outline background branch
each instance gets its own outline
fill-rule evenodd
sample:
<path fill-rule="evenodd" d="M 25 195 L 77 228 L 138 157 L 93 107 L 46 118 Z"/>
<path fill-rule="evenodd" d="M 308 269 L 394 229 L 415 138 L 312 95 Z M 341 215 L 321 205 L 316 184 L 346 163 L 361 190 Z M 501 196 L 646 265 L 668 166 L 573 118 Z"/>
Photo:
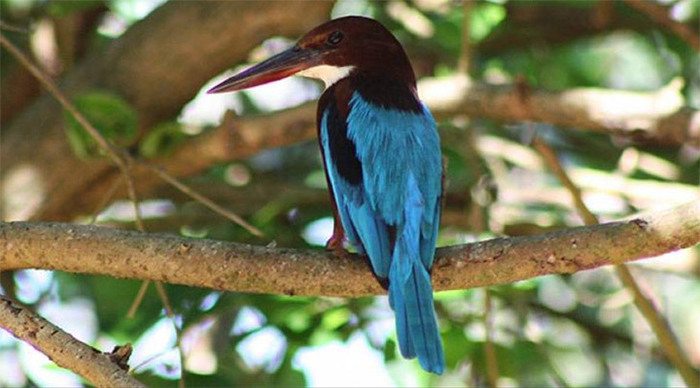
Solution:
<path fill-rule="evenodd" d="M 633 294 L 635 305 L 653 331 L 669 360 L 678 371 L 685 382 L 689 387 L 700 386 L 700 375 L 695 371 L 685 355 L 669 323 L 650 298 L 646 296 L 626 265 L 621 264 L 615 266 L 615 271 L 619 279 L 626 289 Z M 598 217 L 589 210 L 582 198 L 581 191 L 572 181 L 561 164 L 555 152 L 549 145 L 539 138 L 534 138 L 533 147 L 539 151 L 548 166 L 570 193 L 578 213 L 583 218 L 585 225 L 595 225 L 599 223 Z"/>
<path fill-rule="evenodd" d="M 156 122 L 169 118 L 210 78 L 230 65 L 246 58 L 250 49 L 269 35 L 297 35 L 324 19 L 332 2 L 320 7 L 303 2 L 294 7 L 284 7 L 277 3 L 257 3 L 254 8 L 245 3 L 176 3 L 167 3 L 122 36 L 103 53 L 97 53 L 69 72 L 61 86 L 68 96 L 95 88 L 111 90 L 127 98 L 139 113 L 144 131 Z M 700 121 L 696 110 L 682 106 L 681 86 L 677 81 L 656 92 L 633 92 L 588 88 L 573 89 L 561 92 L 533 91 L 529 110 L 517 109 L 517 87 L 463 82 L 457 78 L 421 81 L 422 96 L 438 118 L 443 119 L 461 114 L 507 122 L 530 121 L 548 123 L 563 127 L 602 132 L 637 141 L 666 145 L 700 144 Z M 118 178 L 105 160 L 92 160 L 88 163 L 77 159 L 67 145 L 61 123 L 61 110 L 45 95 L 23 113 L 4 133 L 0 149 L 2 184 L 9 192 L 8 177 L 27 165 L 29 154 L 34 175 L 43 188 L 41 202 L 34 208 L 27 206 L 22 210 L 26 217 L 48 220 L 72 220 L 76 215 L 91 212 L 102 197 L 102 193 Z M 315 104 L 306 104 L 301 107 L 265 116 L 238 118 L 229 115 L 219 128 L 189 141 L 172 156 L 156 162 L 173 176 L 189 176 L 215 163 L 247 157 L 263 149 L 292 144 L 313 138 L 315 134 Z M 135 190 L 144 195 L 151 193 L 160 183 L 143 169 L 133 168 Z M 458 93 L 446 97 L 441 82 L 463 83 Z M 206 28 L 179 31 L 181 25 L 197 25 L 201 13 L 208 14 Z M 254 19 L 242 30 L 228 21 L 233 18 Z M 181 44 L 168 44 L 175 28 Z M 167 74 L 167 93 L 163 93 L 164 83 L 163 74 Z M 211 39 L 213 32 L 224 39 Z M 265 12 L 266 18 L 256 17 L 261 12 Z M 82 171 L 77 180 L 74 171 Z M 160 58 L 157 64 L 151 60 L 155 57 Z"/>
<path fill-rule="evenodd" d="M 426 80 L 420 83 L 424 99 L 439 120 L 461 114 L 507 122 L 536 121 L 572 128 L 606 133 L 631 139 L 671 145 L 700 144 L 700 120 L 695 119 L 700 113 L 690 108 L 681 108 L 674 112 L 673 104 L 679 92 L 679 84 L 672 84 L 656 92 L 633 92 L 588 88 L 573 89 L 565 92 L 549 92 L 538 90 L 532 91 L 528 109 L 523 109 L 515 86 L 464 83 L 459 94 L 449 96 L 444 93 L 443 82 L 458 83 L 465 80 L 458 77 L 435 80 Z M 265 149 L 290 145 L 315 138 L 315 103 L 309 103 L 298 107 L 267 115 L 235 117 L 229 112 L 220 126 L 186 142 L 172 154 L 154 162 L 174 176 L 190 176 L 214 164 L 249 157 Z M 116 173 L 107 171 L 67 203 L 60 196 L 47 198 L 42 214 L 43 219 L 68 220 L 75 216 L 92 210 L 101 199 L 105 190 L 119 177 Z M 162 183 L 151 171 L 136 166 L 132 171 L 137 191 L 143 195 L 152 194 Z M 625 107 L 602 111 L 600 107 Z M 124 190 L 117 195 L 127 195 Z"/>
<path fill-rule="evenodd" d="M 700 51 L 700 37 L 697 30 L 697 24 L 695 25 L 695 29 L 685 24 L 675 21 L 670 17 L 668 9 L 661 5 L 647 0 L 624 0 L 628 5 L 647 15 L 655 22 L 666 29 L 670 31 L 686 42 L 697 51 Z"/>
<path fill-rule="evenodd" d="M 101 352 L 84 343 L 22 306 L 0 295 L 0 326 L 46 355 L 59 366 L 72 370 L 96 386 L 129 387 L 143 387 L 144 385 L 130 375 L 127 370 L 122 369 L 119 364 L 125 361 L 120 357 L 116 363 L 113 354 Z"/>
<path fill-rule="evenodd" d="M 96 227 L 65 224 L 15 222 L 0 225 L 0 236 L 4 248 L 0 257 L 0 270 L 35 268 L 51 269 L 77 273 L 106 274 L 116 277 L 145 279 L 231 291 L 301 295 L 362 296 L 383 293 L 364 262 L 355 255 L 340 255 L 314 250 L 261 247 L 219 241 L 201 240 Z M 551 273 L 567 273 L 654 256 L 697 244 L 700 240 L 700 201 L 695 201 L 670 210 L 639 217 L 629 221 L 574 228 L 536 236 L 497 239 L 438 249 L 433 272 L 435 290 L 460 289 L 511 282 Z"/>
<path fill-rule="evenodd" d="M 54 82 L 27 58 L 23 53 L 0 33 L 0 44 L 13 54 L 12 55 L 30 71 L 59 103 L 97 143 L 119 169 L 123 176 L 128 196 L 133 203 L 136 225 L 138 230 L 145 232 L 140 213 L 138 196 L 131 171 L 133 166 L 137 161 L 125 150 L 111 144 L 67 98 L 57 87 Z M 219 206 L 181 183 L 173 177 L 155 166 L 141 162 L 148 169 L 162 180 L 172 185 L 216 212 L 226 217 L 235 223 L 241 226 L 256 236 L 262 236 L 262 232 L 248 223 L 237 215 Z"/>
<path fill-rule="evenodd" d="M 333 2 L 299 2 L 292 7 L 280 2 L 172 2 L 161 6 L 102 51 L 95 52 L 70 71 L 60 85 L 63 92 L 70 98 L 80 93 L 96 89 L 108 90 L 125 98 L 138 112 L 142 132 L 161 121 L 171 118 L 193 97 L 205 82 L 232 65 L 246 59 L 251 49 L 257 46 L 265 38 L 276 35 L 297 36 L 326 19 Z M 28 158 L 38 186 L 43 188 L 43 197 L 37 207 L 25 210 L 30 217 L 45 219 L 71 219 L 77 212 L 68 213 L 59 209 L 72 207 L 71 203 L 111 171 L 109 161 L 96 159 L 87 163 L 75 157 L 66 140 L 62 122 L 62 110 L 50 96 L 43 96 L 21 113 L 3 133 L 3 140 L 0 144 L 1 179 L 4 187 L 9 176 L 19 169 L 27 167 Z M 75 171 L 80 171 L 81 179 L 76 179 Z"/>
<path fill-rule="evenodd" d="M 675 146 L 686 144 L 700 146 L 700 120 L 695 119 L 699 114 L 696 110 L 682 106 L 681 81 L 676 79 L 660 90 L 653 92 L 639 92 L 594 88 L 575 88 L 558 92 L 534 89 L 529 91 L 529 105 L 523 110 L 519 100 L 519 85 L 496 85 L 470 82 L 459 76 L 425 80 L 418 84 L 421 96 L 438 119 L 461 114 L 471 117 L 485 118 L 505 122 L 521 122 L 525 121 L 546 123 L 570 129 L 598 132 L 618 136 L 633 141 Z M 454 88 L 455 83 L 461 86 L 453 94 L 443 92 Z"/>
<path fill-rule="evenodd" d="M 507 2 L 505 5 L 508 23 L 503 23 L 486 39 L 478 44 L 477 49 L 480 54 L 489 56 L 498 54 L 508 50 L 514 50 L 535 45 L 548 46 L 556 46 L 595 36 L 601 36 L 612 31 L 622 30 L 627 31 L 635 31 L 641 34 L 646 34 L 655 27 L 637 13 L 631 12 L 626 3 L 610 1 L 586 2 L 558 2 L 554 4 L 551 0 Z M 697 25 L 698 20 L 696 15 L 688 24 Z M 641 1 L 651 5 L 652 1 Z"/>

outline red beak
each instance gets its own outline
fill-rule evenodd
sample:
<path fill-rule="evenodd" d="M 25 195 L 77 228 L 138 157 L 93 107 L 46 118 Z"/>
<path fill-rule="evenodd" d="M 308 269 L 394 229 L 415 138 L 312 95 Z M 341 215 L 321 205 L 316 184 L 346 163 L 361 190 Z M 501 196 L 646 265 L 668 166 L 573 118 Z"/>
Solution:
<path fill-rule="evenodd" d="M 303 49 L 295 46 L 233 76 L 220 83 L 206 92 L 209 93 L 219 93 L 240 90 L 264 84 L 288 77 L 298 72 L 320 64 L 321 56 L 319 50 L 311 49 Z"/>

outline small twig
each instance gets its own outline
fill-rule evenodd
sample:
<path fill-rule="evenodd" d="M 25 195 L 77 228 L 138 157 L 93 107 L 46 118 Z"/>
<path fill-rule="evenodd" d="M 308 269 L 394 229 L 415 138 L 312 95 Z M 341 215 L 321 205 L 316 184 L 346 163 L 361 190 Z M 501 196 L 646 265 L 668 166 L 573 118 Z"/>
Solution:
<path fill-rule="evenodd" d="M 129 309 L 126 315 L 128 319 L 134 319 L 135 315 L 138 308 L 142 302 L 146 292 L 150 284 L 150 280 L 144 280 L 141 284 L 136 296 L 132 302 L 132 304 Z"/>
<path fill-rule="evenodd" d="M 686 384 L 690 387 L 700 387 L 700 377 L 685 356 L 671 327 L 668 322 L 653 303 L 641 290 L 638 284 L 626 266 L 623 264 L 615 266 L 615 270 L 622 284 L 633 293 L 635 305 L 650 326 L 657 337 L 659 343 L 670 361 L 678 371 Z M 539 151 L 549 167 L 571 194 L 578 211 L 586 225 L 598 225 L 598 219 L 587 207 L 582 199 L 581 192 L 568 176 L 551 147 L 539 138 L 534 138 L 533 147 Z"/>
<path fill-rule="evenodd" d="M 132 164 L 131 163 L 131 159 L 127 159 L 127 169 L 128 173 L 124 174 L 124 178 L 127 189 L 128 196 L 130 197 L 134 210 L 134 218 L 137 229 L 142 232 L 146 232 L 145 228 L 141 214 L 141 210 L 139 204 L 139 198 L 135 188 L 133 177 L 131 173 L 130 174 Z"/>
<path fill-rule="evenodd" d="M 73 117 L 107 154 L 110 159 L 115 163 L 122 173 L 126 184 L 128 193 L 134 206 L 135 212 L 135 217 L 137 228 L 142 232 L 146 232 L 140 215 L 140 210 L 138 204 L 138 198 L 134 186 L 133 178 L 130 172 L 130 167 L 132 160 L 126 152 L 112 145 L 69 100 L 58 88 L 52 80 L 47 76 L 35 65 L 15 46 L 0 33 L 0 44 L 8 50 L 26 68 Z"/>
<path fill-rule="evenodd" d="M 700 36 L 697 30 L 697 24 L 695 29 L 685 24 L 672 19 L 668 13 L 668 9 L 657 3 L 647 0 L 625 0 L 629 6 L 645 14 L 655 22 L 671 31 L 674 34 L 686 42 L 697 51 L 700 51 Z"/>
<path fill-rule="evenodd" d="M 185 387 L 184 376 L 184 350 L 182 346 L 182 331 L 178 326 L 172 305 L 164 287 L 164 285 L 160 282 L 154 282 L 157 293 L 158 293 L 165 310 L 166 316 L 170 319 L 176 334 L 176 346 L 179 355 L 181 368 L 181 375 L 178 381 L 178 387 L 183 388 Z M 145 294 L 150 284 L 149 280 L 143 281 L 139 290 L 127 314 L 127 318 L 133 318 L 144 297 Z M 153 359 L 150 359 L 145 362 L 133 368 L 138 368 L 144 364 L 151 361 Z"/>
<path fill-rule="evenodd" d="M 488 287 L 484 287 L 485 294 L 484 299 L 484 314 L 483 318 L 485 327 L 485 341 L 484 348 L 487 373 L 486 375 L 489 386 L 494 388 L 498 387 L 498 380 L 499 376 L 498 365 L 495 349 L 492 339 L 492 325 L 493 327 L 491 309 L 491 294 Z"/>
<path fill-rule="evenodd" d="M 597 218 L 588 208 L 583 201 L 581 191 L 575 183 L 570 178 L 559 161 L 557 156 L 553 149 L 536 135 L 532 141 L 532 145 L 540 154 L 549 168 L 570 193 L 576 209 L 586 225 L 594 225 L 599 223 Z"/>
<path fill-rule="evenodd" d="M 29 34 L 30 32 L 29 28 L 20 27 L 10 24 L 1 20 L 0 21 L 0 30 L 4 30 L 6 31 L 24 34 Z"/>
<path fill-rule="evenodd" d="M 129 387 L 145 387 L 139 382 L 110 358 L 110 353 L 103 353 L 80 341 L 56 326 L 22 306 L 3 296 L 0 296 L 0 326 L 19 339 L 31 345 L 46 355 L 59 366 L 72 370 L 96 386 Z"/>
<path fill-rule="evenodd" d="M 488 211 L 490 204 L 490 200 L 487 188 L 485 182 L 488 177 L 486 172 L 480 164 L 481 156 L 478 149 L 475 144 L 475 138 L 473 130 L 470 129 L 468 138 L 466 154 L 471 156 L 474 166 L 474 170 L 477 180 L 475 187 L 471 189 L 472 195 L 472 199 L 468 213 L 471 228 L 475 234 L 479 234 L 484 232 L 488 229 L 487 218 Z M 486 370 L 486 379 L 490 387 L 495 388 L 498 386 L 499 371 L 495 348 L 492 339 L 493 324 L 491 310 L 491 294 L 488 287 L 484 287 L 484 307 L 483 322 L 485 329 L 485 341 L 484 346 Z"/>
<path fill-rule="evenodd" d="M 172 324 L 176 334 L 176 343 L 181 365 L 181 375 L 178 381 L 178 387 L 185 388 L 184 377 L 184 350 L 182 346 L 182 333 L 176 322 L 176 316 L 173 308 L 164 286 L 161 282 L 154 282 L 156 290 L 166 313 Z M 146 232 L 145 227 L 142 220 L 140 208 L 138 202 L 138 195 L 136 191 L 132 176 L 130 174 L 125 176 L 125 180 L 129 196 L 131 197 L 134 208 L 136 225 L 138 230 L 144 233 Z M 133 317 L 141 302 L 151 281 L 145 280 L 142 285 L 128 313 L 128 317 Z M 131 167 L 132 160 L 129 160 L 129 167 Z"/>
<path fill-rule="evenodd" d="M 141 215 L 141 211 L 139 205 L 138 195 L 135 189 L 133 178 L 130 174 L 125 174 L 124 179 L 128 194 L 131 200 L 134 210 L 134 218 L 137 230 L 141 232 L 145 233 L 146 231 Z M 127 318 L 133 318 L 141 304 L 151 281 L 145 280 L 142 284 L 127 313 Z M 169 304 L 169 300 L 164 292 L 159 292 L 159 296 L 168 316 L 172 318 L 173 314 Z M 155 282 L 157 286 L 162 286 L 159 282 Z M 132 165 L 129 162 L 129 172 Z"/>
<path fill-rule="evenodd" d="M 15 46 L 0 33 L 0 45 L 6 48 L 14 56 L 32 73 L 49 92 L 76 120 L 107 154 L 123 173 L 127 182 L 127 188 L 134 202 L 138 202 L 135 196 L 134 184 L 130 172 L 130 167 L 137 161 L 125 151 L 113 145 L 103 137 L 100 133 L 78 110 L 58 88 L 53 81 L 36 66 Z M 145 163 L 141 162 L 162 179 L 216 212 L 228 218 L 237 224 L 243 227 L 255 236 L 262 237 L 264 233 L 246 222 L 239 216 L 219 206 L 200 194 L 191 189 L 160 169 Z M 140 223 L 137 209 L 137 224 Z"/>
<path fill-rule="evenodd" d="M 15 46 L 0 33 L 0 44 L 11 52 L 42 84 L 90 135 L 107 154 L 123 173 L 127 188 L 128 194 L 134 205 L 136 226 L 140 231 L 145 232 L 133 179 L 130 171 L 136 160 L 123 150 L 111 144 L 85 117 L 68 99 L 58 88 L 52 80 L 47 76 L 35 65 Z M 246 222 L 239 216 L 223 208 L 180 182 L 176 179 L 160 169 L 143 162 L 142 163 L 162 179 L 216 212 L 225 216 L 240 225 L 253 234 L 259 237 L 263 236 L 262 232 Z"/>
<path fill-rule="evenodd" d="M 165 310 L 166 316 L 170 319 L 176 334 L 176 346 L 178 350 L 178 354 L 180 359 L 181 371 L 181 375 L 178 381 L 178 388 L 185 388 L 184 377 L 184 350 L 182 346 L 182 332 L 177 324 L 175 313 L 164 286 L 161 282 L 156 281 L 154 284 L 158 295 Z M 138 230 L 144 233 L 146 232 L 144 224 L 142 220 L 140 208 L 138 202 L 138 195 L 136 191 L 132 176 L 130 174 L 125 177 L 128 193 L 132 201 L 135 213 L 135 221 Z M 151 282 L 147 280 L 141 283 L 142 285 L 128 312 L 127 317 L 133 317 L 136 311 L 140 305 Z M 133 166 L 133 160 L 129 158 L 129 169 Z"/>
<path fill-rule="evenodd" d="M 166 355 L 172 350 L 175 348 L 171 348 L 160 352 L 149 357 L 133 367 L 132 370 L 134 373 L 138 373 L 139 370 L 155 360 Z"/>
<path fill-rule="evenodd" d="M 94 224 L 97 220 L 100 213 L 105 207 L 111 201 L 120 185 L 121 181 L 117 179 L 109 188 L 105 194 L 103 198 L 95 208 L 95 210 L 93 211 L 88 224 Z"/>
<path fill-rule="evenodd" d="M 163 180 L 182 192 L 201 203 L 210 209 L 230 220 L 241 226 L 254 235 L 258 237 L 264 237 L 264 233 L 244 220 L 236 214 L 220 206 L 191 188 L 184 184 L 174 177 L 166 172 L 161 168 L 145 161 L 139 161 L 141 164 L 157 175 Z"/>
<path fill-rule="evenodd" d="M 182 344 L 182 331 L 177 323 L 173 308 L 164 286 L 161 282 L 155 282 L 156 290 L 165 308 L 166 314 L 170 319 L 176 334 L 176 344 L 180 361 L 180 377 L 178 381 L 178 388 L 185 388 L 185 353 Z"/>
<path fill-rule="evenodd" d="M 474 0 L 462 0 L 462 6 L 463 16 L 460 54 L 457 67 L 457 71 L 461 74 L 468 76 L 468 74 L 471 62 L 471 17 L 474 4 Z"/>
<path fill-rule="evenodd" d="M 47 76 L 35 65 L 13 44 L 2 34 L 0 34 L 0 45 L 6 48 L 58 101 L 78 122 L 107 154 L 110 159 L 120 168 L 124 174 L 128 174 L 126 159 L 127 155 L 107 141 L 78 110 L 58 88 L 52 80 Z"/>
<path fill-rule="evenodd" d="M 173 318 L 175 317 L 174 310 L 171 303 L 169 298 L 164 288 L 162 283 L 158 282 L 156 282 L 156 290 L 160 297 L 163 301 L 163 303 L 165 310 L 166 316 Z"/>
<path fill-rule="evenodd" d="M 686 357 L 669 323 L 654 304 L 651 299 L 643 293 L 638 283 L 632 275 L 628 266 L 624 265 L 618 265 L 614 267 L 619 278 L 626 288 L 631 291 L 634 297 L 634 302 L 637 308 L 650 326 L 666 355 L 677 370 L 688 387 L 700 387 L 700 374 L 695 370 Z"/>
<path fill-rule="evenodd" d="M 136 191 L 131 169 L 135 160 L 125 151 L 112 145 L 69 100 L 58 88 L 51 79 L 47 76 L 36 66 L 15 46 L 0 33 L 0 44 L 13 54 L 40 82 L 76 120 L 107 154 L 122 172 L 126 185 L 128 194 L 134 207 L 136 227 L 139 231 L 145 233 L 145 229 L 140 210 L 138 195 Z M 175 321 L 175 315 L 162 283 L 156 282 L 156 289 L 169 317 L 171 318 L 177 334 L 177 340 L 181 361 L 185 361 L 181 345 L 182 334 Z M 129 315 L 133 316 L 141 302 L 150 282 L 145 280 L 129 311 Z M 182 191 L 182 187 L 188 188 L 162 172 L 157 172 L 159 176 L 170 178 L 165 180 L 171 183 L 177 182 L 176 187 Z M 204 197 L 198 194 L 200 200 L 208 206 L 218 206 Z M 246 229 L 251 230 L 251 226 L 238 217 Z M 184 388 L 184 378 L 180 378 L 179 386 Z M 227 214 L 237 217 L 235 214 L 226 211 Z M 182 373 L 184 376 L 184 363 L 182 363 Z M 219 207 L 220 210 L 225 210 Z"/>

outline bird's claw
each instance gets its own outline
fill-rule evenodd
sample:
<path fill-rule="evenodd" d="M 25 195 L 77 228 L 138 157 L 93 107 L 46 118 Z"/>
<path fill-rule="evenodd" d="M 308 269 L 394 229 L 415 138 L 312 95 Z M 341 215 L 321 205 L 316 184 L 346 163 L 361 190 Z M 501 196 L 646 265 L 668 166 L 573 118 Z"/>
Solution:
<path fill-rule="evenodd" d="M 345 237 L 341 234 L 339 237 L 335 232 L 329 239 L 326 243 L 325 249 L 328 251 L 339 252 L 345 251 L 343 244 L 344 238 Z"/>

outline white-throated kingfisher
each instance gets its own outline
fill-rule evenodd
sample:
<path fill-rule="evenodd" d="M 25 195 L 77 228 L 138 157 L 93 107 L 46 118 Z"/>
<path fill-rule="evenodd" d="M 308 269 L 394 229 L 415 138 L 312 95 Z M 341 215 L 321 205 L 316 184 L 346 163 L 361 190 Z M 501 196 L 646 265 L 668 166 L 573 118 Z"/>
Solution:
<path fill-rule="evenodd" d="M 351 16 L 332 20 L 315 28 L 302 37 L 293 47 L 226 80 L 211 89 L 210 93 L 234 91 L 278 80 L 295 74 L 320 79 L 326 83 L 326 89 L 319 100 L 317 118 L 321 151 L 330 191 L 335 221 L 334 233 L 328 243 L 329 248 L 341 248 L 344 237 L 362 254 L 367 254 L 374 274 L 388 286 L 389 302 L 395 312 L 397 333 L 400 350 L 405 358 L 417 357 L 424 370 L 438 374 L 444 371 L 444 354 L 435 314 L 430 275 L 439 227 L 442 186 L 442 168 L 440 144 L 433 117 L 417 97 L 415 76 L 404 50 L 394 36 L 378 22 L 364 17 Z"/>

